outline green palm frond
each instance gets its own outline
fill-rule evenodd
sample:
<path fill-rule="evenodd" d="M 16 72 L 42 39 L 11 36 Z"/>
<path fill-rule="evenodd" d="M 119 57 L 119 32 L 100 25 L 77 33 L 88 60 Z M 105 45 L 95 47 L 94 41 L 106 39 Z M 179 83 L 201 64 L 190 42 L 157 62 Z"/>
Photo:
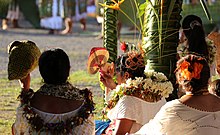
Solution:
<path fill-rule="evenodd" d="M 206 15 L 206 16 L 211 23 L 213 22 L 211 21 L 213 21 L 209 11 L 204 1 L 205 0 L 200 0 L 200 3 Z"/>
<path fill-rule="evenodd" d="M 115 61 L 117 57 L 117 39 L 117 24 L 118 16 L 118 12 L 119 11 L 108 8 L 104 8 L 104 30 L 103 41 L 103 45 L 109 52 L 109 58 L 108 62 L 115 62 Z M 106 0 L 105 3 L 106 5 L 110 5 L 114 3 L 110 0 Z"/>

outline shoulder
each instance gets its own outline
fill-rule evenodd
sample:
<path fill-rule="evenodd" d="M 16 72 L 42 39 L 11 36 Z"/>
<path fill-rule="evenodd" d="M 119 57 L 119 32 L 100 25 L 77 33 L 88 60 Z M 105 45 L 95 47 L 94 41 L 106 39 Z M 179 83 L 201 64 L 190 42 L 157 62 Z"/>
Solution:
<path fill-rule="evenodd" d="M 72 100 L 64 99 L 56 97 L 44 95 L 38 94 L 40 93 L 35 93 L 35 94 L 31 101 L 31 106 L 35 108 L 44 112 L 51 113 L 65 113 L 73 111 L 78 109 L 82 105 L 84 101 L 82 100 Z"/>
<path fill-rule="evenodd" d="M 178 109 L 178 108 L 182 108 L 183 106 L 183 104 L 179 102 L 179 99 L 175 99 L 175 100 L 170 101 L 165 104 L 161 107 L 161 111 L 174 111 Z"/>

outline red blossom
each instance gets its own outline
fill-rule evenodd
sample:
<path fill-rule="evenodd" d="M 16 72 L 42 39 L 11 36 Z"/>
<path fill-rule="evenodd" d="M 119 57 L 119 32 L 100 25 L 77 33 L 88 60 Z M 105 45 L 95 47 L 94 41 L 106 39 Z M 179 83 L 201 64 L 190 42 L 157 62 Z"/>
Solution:
<path fill-rule="evenodd" d="M 127 46 L 125 42 L 121 42 L 121 43 L 120 47 L 123 52 L 126 52 L 127 48 Z"/>

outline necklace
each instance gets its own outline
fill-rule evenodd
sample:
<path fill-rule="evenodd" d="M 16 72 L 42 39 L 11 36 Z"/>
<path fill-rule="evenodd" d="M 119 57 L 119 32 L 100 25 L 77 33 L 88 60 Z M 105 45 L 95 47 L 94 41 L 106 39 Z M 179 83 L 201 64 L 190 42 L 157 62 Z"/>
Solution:
<path fill-rule="evenodd" d="M 208 90 L 206 89 L 202 90 L 201 90 L 194 92 L 195 93 L 189 92 L 187 91 L 185 95 L 194 96 L 206 95 L 210 94 Z"/>
<path fill-rule="evenodd" d="M 80 94 L 80 89 L 73 86 L 68 82 L 60 85 L 46 84 L 45 84 L 42 86 L 41 87 L 37 92 L 43 95 L 53 96 L 56 97 L 72 100 L 83 100 L 83 95 Z"/>

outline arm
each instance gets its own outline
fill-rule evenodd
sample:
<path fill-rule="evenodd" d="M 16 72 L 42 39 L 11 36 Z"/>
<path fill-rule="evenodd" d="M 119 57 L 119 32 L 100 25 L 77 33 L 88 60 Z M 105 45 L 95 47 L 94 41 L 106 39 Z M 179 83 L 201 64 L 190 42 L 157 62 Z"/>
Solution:
<path fill-rule="evenodd" d="M 116 88 L 116 84 L 113 79 L 113 77 L 109 74 L 104 72 L 100 72 L 100 80 L 107 88 L 107 92 L 109 92 L 111 90 Z"/>
<path fill-rule="evenodd" d="M 24 78 L 19 80 L 20 86 L 24 91 L 28 91 L 30 88 L 30 80 L 31 82 L 30 74 L 29 74 Z"/>
<path fill-rule="evenodd" d="M 117 135 L 125 135 L 126 133 L 130 133 L 130 131 L 132 127 L 134 121 L 127 119 L 118 119 L 120 120 L 116 120 L 115 130 L 114 134 Z"/>

